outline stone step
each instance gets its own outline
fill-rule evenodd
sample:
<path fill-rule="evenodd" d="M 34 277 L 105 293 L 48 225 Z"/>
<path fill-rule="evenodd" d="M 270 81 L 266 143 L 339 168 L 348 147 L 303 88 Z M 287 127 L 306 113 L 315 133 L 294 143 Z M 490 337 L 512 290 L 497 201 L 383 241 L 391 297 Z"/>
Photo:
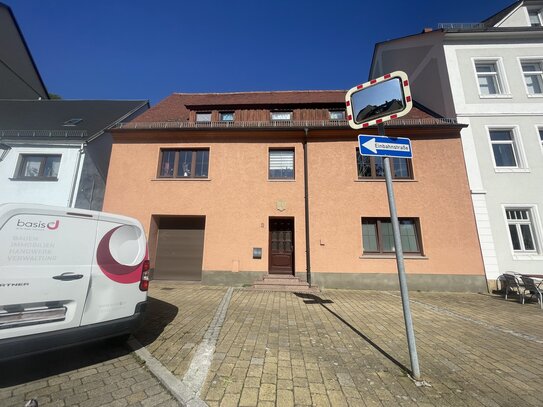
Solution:
<path fill-rule="evenodd" d="M 286 279 L 288 278 L 279 279 L 275 278 L 271 279 L 263 278 L 265 279 L 255 281 L 254 285 L 255 284 L 259 284 L 280 285 L 297 285 L 302 284 L 308 285 L 306 284 L 308 283 L 300 281 L 297 277 L 297 279 Z"/>
<path fill-rule="evenodd" d="M 288 278 L 289 279 L 299 279 L 299 278 L 291 274 L 267 274 L 263 276 L 263 278 L 276 279 Z"/>
<path fill-rule="evenodd" d="M 252 288 L 258 290 L 278 291 L 297 292 L 319 292 L 318 287 L 309 287 L 308 283 L 300 280 L 301 279 L 292 275 L 271 274 L 267 274 L 260 279 L 254 282 Z"/>
<path fill-rule="evenodd" d="M 290 292 L 308 292 L 315 293 L 321 291 L 316 287 L 310 287 L 306 284 L 305 286 L 297 285 L 258 285 L 254 284 L 252 288 L 253 290 L 264 291 Z"/>

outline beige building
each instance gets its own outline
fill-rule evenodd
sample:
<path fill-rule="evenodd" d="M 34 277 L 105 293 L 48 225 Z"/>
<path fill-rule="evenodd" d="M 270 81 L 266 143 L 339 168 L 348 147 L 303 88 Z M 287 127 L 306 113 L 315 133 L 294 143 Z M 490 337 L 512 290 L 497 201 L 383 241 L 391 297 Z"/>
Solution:
<path fill-rule="evenodd" d="M 155 279 L 196 280 L 211 284 L 251 284 L 264 274 L 295 275 L 320 287 L 334 288 L 395 289 L 398 281 L 387 198 L 381 159 L 360 156 L 357 151 L 357 132 L 349 128 L 344 116 L 344 91 L 303 91 L 212 94 L 174 94 L 131 122 L 113 131 L 114 141 L 103 210 L 137 217 L 146 228 Z M 393 159 L 392 165 L 396 198 L 410 289 L 436 290 L 485 291 L 486 286 L 460 137 L 461 124 L 440 117 L 416 104 L 407 117 L 387 123 L 387 136 L 409 137 L 412 141 L 413 159 Z M 364 134 L 376 134 L 376 129 L 368 129 Z"/>

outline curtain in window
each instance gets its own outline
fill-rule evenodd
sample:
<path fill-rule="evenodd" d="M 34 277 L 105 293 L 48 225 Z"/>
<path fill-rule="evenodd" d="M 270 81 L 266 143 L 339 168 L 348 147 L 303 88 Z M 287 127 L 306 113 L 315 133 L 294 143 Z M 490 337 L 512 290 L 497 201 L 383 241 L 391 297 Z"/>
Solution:
<path fill-rule="evenodd" d="M 39 176 L 40 168 L 42 161 L 42 157 L 34 156 L 27 156 L 25 159 L 23 176 L 28 177 L 35 177 Z"/>

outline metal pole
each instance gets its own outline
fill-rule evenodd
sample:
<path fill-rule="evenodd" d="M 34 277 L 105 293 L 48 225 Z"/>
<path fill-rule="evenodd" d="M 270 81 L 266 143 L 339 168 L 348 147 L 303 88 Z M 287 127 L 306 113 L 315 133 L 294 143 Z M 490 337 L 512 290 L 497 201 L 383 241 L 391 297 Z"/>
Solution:
<path fill-rule="evenodd" d="M 413 379 L 420 380 L 420 372 L 414 332 L 409 302 L 409 298 L 406 279 L 401 241 L 399 224 L 395 202 L 390 166 L 389 157 L 384 157 L 384 165 L 386 184 L 392 225 L 399 281 L 403 311 L 405 323 L 408 345 Z M 378 125 L 379 135 L 385 136 L 385 132 L 384 125 Z"/>

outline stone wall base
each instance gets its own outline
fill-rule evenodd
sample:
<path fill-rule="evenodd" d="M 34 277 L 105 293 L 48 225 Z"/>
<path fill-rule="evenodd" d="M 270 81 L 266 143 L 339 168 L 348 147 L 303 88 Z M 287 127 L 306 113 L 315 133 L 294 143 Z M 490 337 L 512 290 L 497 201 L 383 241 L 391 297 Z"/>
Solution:
<path fill-rule="evenodd" d="M 481 275 L 449 275 L 427 274 L 407 274 L 408 290 L 419 291 L 456 292 L 491 292 L 497 288 L 496 280 L 490 280 L 488 287 L 485 277 Z M 322 289 L 350 289 L 395 291 L 399 290 L 398 274 L 372 273 L 312 273 L 312 284 Z M 202 278 L 202 284 L 213 285 L 247 286 L 263 276 L 266 272 L 242 272 L 220 271 L 203 271 Z M 306 281 L 306 272 L 295 273 L 301 280 Z"/>

